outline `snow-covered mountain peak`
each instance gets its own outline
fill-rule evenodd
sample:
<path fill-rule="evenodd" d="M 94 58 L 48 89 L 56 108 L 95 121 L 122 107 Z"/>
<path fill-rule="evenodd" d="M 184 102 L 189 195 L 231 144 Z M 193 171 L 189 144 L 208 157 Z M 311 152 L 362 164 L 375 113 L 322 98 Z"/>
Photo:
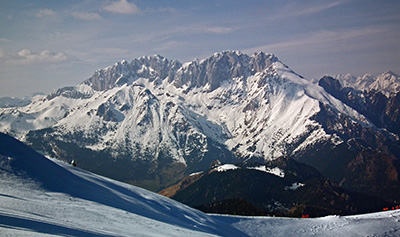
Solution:
<path fill-rule="evenodd" d="M 165 57 L 159 54 L 152 54 L 154 55 L 150 55 L 139 57 L 139 60 L 156 61 L 160 61 L 167 60 Z"/>
<path fill-rule="evenodd" d="M 240 51 L 236 50 L 224 50 L 226 51 L 218 52 L 214 53 L 211 57 L 218 58 L 225 56 L 241 56 L 244 54 Z"/>
<path fill-rule="evenodd" d="M 249 56 L 238 51 L 224 51 L 202 60 L 195 60 L 185 64 L 156 55 L 143 57 L 128 62 L 123 61 L 112 66 L 96 71 L 93 76 L 76 86 L 61 88 L 50 94 L 46 98 L 24 107 L 0 110 L 0 130 L 20 137 L 24 136 L 33 143 L 48 139 L 49 146 L 40 148 L 56 156 L 65 156 L 59 147 L 65 143 L 73 144 L 86 152 L 101 154 L 108 159 L 121 159 L 146 165 L 148 171 L 154 178 L 156 173 L 169 175 L 174 172 L 174 178 L 181 177 L 186 172 L 198 171 L 207 168 L 211 162 L 217 158 L 227 163 L 232 162 L 236 159 L 243 160 L 249 159 L 272 160 L 284 155 L 294 155 L 317 143 L 327 143 L 335 145 L 344 141 L 339 137 L 350 123 L 368 127 L 372 126 L 363 116 L 333 97 L 322 88 L 310 82 L 294 72 L 274 55 L 261 52 Z M 334 128 L 328 131 L 324 128 L 322 120 L 317 121 L 318 115 L 324 109 L 330 111 L 329 116 L 334 117 L 339 113 L 341 117 L 330 123 Z M 136 166 L 131 169 L 138 171 Z"/>
<path fill-rule="evenodd" d="M 396 93 L 400 91 L 400 76 L 390 71 L 387 71 L 377 76 L 375 81 L 370 85 L 370 89 L 373 89 L 377 91 L 380 91 L 388 97 L 391 94 Z"/>
<path fill-rule="evenodd" d="M 340 81 L 341 84 L 345 87 L 351 87 L 361 91 L 367 91 L 374 90 L 383 93 L 387 97 L 394 93 L 400 92 L 400 76 L 392 71 L 388 71 L 383 73 L 376 76 L 369 74 L 365 74 L 361 76 L 357 77 L 353 76 L 349 74 L 343 75 L 336 75 L 335 78 Z"/>
<path fill-rule="evenodd" d="M 246 77 L 268 69 L 273 63 L 280 62 L 276 56 L 272 54 L 266 54 L 263 52 L 258 52 L 251 56 L 244 54 L 239 51 L 223 51 L 225 52 L 216 53 L 210 57 L 202 60 L 195 59 L 182 65 L 179 61 L 169 60 L 160 55 L 144 56 L 133 60 L 129 63 L 125 60 L 117 63 L 113 66 L 102 69 L 96 71 L 93 76 L 86 80 L 84 83 L 90 86 L 95 90 L 100 91 L 110 89 L 115 86 L 134 81 L 139 78 L 147 78 L 151 80 L 163 80 L 167 78 L 169 82 L 173 82 L 176 87 L 180 88 L 185 85 L 188 88 L 203 87 L 207 87 L 209 91 L 214 90 L 227 80 L 238 77 Z M 286 67 L 288 67 L 282 63 Z"/>
<path fill-rule="evenodd" d="M 338 80 L 343 87 L 354 87 L 352 86 L 356 85 L 357 79 L 357 77 L 349 73 L 346 74 L 337 74 L 337 75 L 333 77 Z M 331 76 L 329 75 L 324 75 L 327 76 Z M 317 82 L 318 84 L 318 80 L 319 80 L 318 78 Z"/>
<path fill-rule="evenodd" d="M 259 52 L 249 56 L 238 51 L 223 51 L 225 52 L 216 53 L 210 57 L 202 60 L 201 61 L 197 60 L 184 64 L 182 68 L 178 70 L 174 80 L 174 85 L 179 88 L 185 86 L 190 89 L 193 88 L 199 88 L 204 87 L 209 91 L 213 91 L 225 82 L 230 81 L 235 78 L 244 78 L 266 70 L 272 70 L 271 65 L 274 63 L 280 62 L 278 58 L 272 54 L 266 54 L 263 52 Z"/>
<path fill-rule="evenodd" d="M 264 70 L 269 67 L 272 63 L 280 61 L 279 60 L 275 55 L 271 54 L 267 54 L 261 51 L 257 53 L 254 53 L 251 57 L 250 65 L 251 69 L 257 72 L 263 71 Z"/>
<path fill-rule="evenodd" d="M 380 75 L 386 76 L 393 77 L 391 76 L 395 77 L 399 77 L 400 76 L 396 73 L 390 70 L 386 71 Z"/>
<path fill-rule="evenodd" d="M 211 91 L 215 90 L 218 87 L 225 81 L 233 78 L 249 74 L 249 70 L 248 65 L 250 57 L 239 52 L 235 51 L 225 51 L 221 53 L 216 53 L 212 56 L 204 60 L 200 61 L 196 60 L 190 63 L 186 63 L 176 74 L 173 82 L 176 87 L 180 88 L 184 86 L 191 88 L 207 87 Z"/>
<path fill-rule="evenodd" d="M 120 62 L 122 63 L 117 63 L 113 66 L 102 69 L 96 71 L 93 76 L 83 82 L 84 83 L 90 86 L 95 90 L 100 91 L 107 90 L 117 86 L 123 85 L 125 83 L 131 82 L 139 78 L 147 78 L 151 80 L 154 80 L 158 78 L 163 79 L 167 77 L 173 78 L 176 71 L 182 66 L 181 63 L 175 60 L 169 60 L 159 55 L 155 55 L 151 56 L 144 56 L 133 60 L 129 63 L 125 61 Z"/>

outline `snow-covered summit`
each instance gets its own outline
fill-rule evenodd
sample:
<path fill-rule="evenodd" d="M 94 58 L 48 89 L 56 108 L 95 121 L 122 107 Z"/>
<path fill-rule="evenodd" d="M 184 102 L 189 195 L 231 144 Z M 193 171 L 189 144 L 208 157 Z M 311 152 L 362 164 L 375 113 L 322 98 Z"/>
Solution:
<path fill-rule="evenodd" d="M 62 159 L 80 159 L 66 150 L 73 144 L 84 152 L 89 152 L 94 157 L 99 157 L 101 153 L 110 165 L 116 164 L 113 160 L 129 160 L 132 164 L 141 163 L 130 168 L 132 174 L 144 169 L 151 173 L 151 177 L 165 173 L 164 185 L 191 172 L 206 169 L 213 160 L 219 159 L 226 163 L 251 159 L 271 160 L 288 155 L 294 156 L 319 143 L 336 145 L 342 143 L 346 136 L 346 127 L 355 124 L 369 128 L 374 126 L 363 116 L 330 95 L 322 88 L 310 82 L 294 72 L 274 55 L 261 52 L 249 56 L 236 51 L 225 51 L 201 60 L 196 60 L 185 64 L 156 55 L 143 57 L 128 62 L 124 61 L 117 63 L 113 66 L 96 71 L 93 76 L 76 86 L 58 89 L 43 99 L 21 108 L 0 109 L 0 131 L 24 138 L 37 148 Z M 317 121 L 322 108 L 329 109 L 333 117 L 340 113 L 341 118 L 329 123 L 334 129 L 325 130 L 323 121 Z M 173 168 L 159 164 L 173 164 Z M 173 172 L 176 177 L 171 178 L 169 172 Z M 129 181 L 124 175 L 124 180 Z"/>
<path fill-rule="evenodd" d="M 196 59 L 190 62 L 182 64 L 177 61 L 167 59 L 160 55 L 144 56 L 133 60 L 129 63 L 125 60 L 117 63 L 113 66 L 98 70 L 95 73 L 91 78 L 87 79 L 84 83 L 90 85 L 96 90 L 106 90 L 122 83 L 127 83 L 129 79 L 134 80 L 138 78 L 164 79 L 168 78 L 168 81 L 173 83 L 176 87 L 181 87 L 185 85 L 189 87 L 202 87 L 207 86 L 211 91 L 217 88 L 223 81 L 237 77 L 253 75 L 266 69 L 273 63 L 280 61 L 275 55 L 262 52 L 258 52 L 251 56 L 244 54 L 239 51 L 225 51 L 217 53 L 206 59 L 200 60 Z"/>
<path fill-rule="evenodd" d="M 99 91 L 104 91 L 131 81 L 133 81 L 139 78 L 148 78 L 152 80 L 157 78 L 164 79 L 169 76 L 173 76 L 177 68 L 181 67 L 181 63 L 177 61 L 173 60 L 169 60 L 159 55 L 154 55 L 152 56 L 146 56 L 138 58 L 133 60 L 129 63 L 125 60 L 117 63 L 113 66 L 102 69 L 96 71 L 93 76 L 84 81 L 83 83 L 91 86 L 94 90 Z"/>
<path fill-rule="evenodd" d="M 345 87 L 351 87 L 358 90 L 362 91 L 364 90 L 368 91 L 373 90 L 381 92 L 388 97 L 392 94 L 400 92 L 400 76 L 392 71 L 388 71 L 383 73 L 376 76 L 369 74 L 365 74 L 361 76 L 357 77 L 350 74 L 343 75 L 339 74 L 334 77 L 339 80 L 341 84 Z"/>

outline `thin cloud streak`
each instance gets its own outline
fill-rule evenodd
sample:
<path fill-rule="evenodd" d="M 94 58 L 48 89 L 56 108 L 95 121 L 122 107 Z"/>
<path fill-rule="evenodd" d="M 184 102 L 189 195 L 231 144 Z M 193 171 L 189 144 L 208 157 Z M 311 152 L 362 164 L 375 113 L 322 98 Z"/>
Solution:
<path fill-rule="evenodd" d="M 144 11 L 143 9 L 143 13 L 149 14 L 160 13 L 175 13 L 178 11 L 175 8 L 171 7 L 163 7 L 161 8 L 154 9 L 150 8 L 146 8 Z"/>
<path fill-rule="evenodd" d="M 75 12 L 71 13 L 73 17 L 80 20 L 91 21 L 101 20 L 102 19 L 100 15 L 98 13 L 84 12 Z"/>
<path fill-rule="evenodd" d="M 49 9 L 40 9 L 36 15 L 36 17 L 40 17 L 38 18 L 45 17 L 53 17 L 57 15 L 53 10 Z"/>
<path fill-rule="evenodd" d="M 103 9 L 109 12 L 120 14 L 136 14 L 140 13 L 140 9 L 133 3 L 130 3 L 126 0 L 119 0 L 121 1 L 113 2 L 112 2 L 105 6 Z"/>
<path fill-rule="evenodd" d="M 289 41 L 268 44 L 256 47 L 245 49 L 244 52 L 250 53 L 266 50 L 270 52 L 278 51 L 290 51 L 294 49 L 298 49 L 300 47 L 308 46 L 312 46 L 345 40 L 360 37 L 364 37 L 385 32 L 387 30 L 383 28 L 368 28 L 360 30 L 336 31 L 322 31 L 309 35 L 307 35 L 303 38 L 298 39 Z"/>
<path fill-rule="evenodd" d="M 292 17 L 293 16 L 300 16 L 311 15 L 319 13 L 334 7 L 344 4 L 347 1 L 337 1 L 335 2 L 323 4 L 308 8 L 302 9 L 298 11 L 293 11 Z"/>
<path fill-rule="evenodd" d="M 227 27 L 208 27 L 204 29 L 207 32 L 218 34 L 225 34 L 229 33 L 233 31 L 233 28 Z"/>
<path fill-rule="evenodd" d="M 53 52 L 49 50 L 44 50 L 40 52 L 34 52 L 28 49 L 23 49 L 16 54 L 18 55 L 11 55 L 10 53 L 6 59 L 6 63 L 10 65 L 24 65 L 28 64 L 47 63 L 58 63 L 65 62 L 69 60 L 68 56 L 65 53 L 61 52 Z M 7 55 L 4 53 L 3 51 L 3 55 Z"/>
<path fill-rule="evenodd" d="M 12 42 L 12 41 L 6 38 L 0 38 L 0 43 L 5 43 Z"/>
<path fill-rule="evenodd" d="M 341 1 L 330 2 L 326 3 L 326 2 L 310 7 L 304 4 L 301 4 L 297 2 L 290 4 L 285 7 L 280 11 L 279 11 L 275 14 L 267 18 L 270 20 L 278 20 L 283 18 L 296 17 L 300 17 L 313 15 L 341 5 L 346 3 L 346 1 L 345 0 L 341 0 Z"/>

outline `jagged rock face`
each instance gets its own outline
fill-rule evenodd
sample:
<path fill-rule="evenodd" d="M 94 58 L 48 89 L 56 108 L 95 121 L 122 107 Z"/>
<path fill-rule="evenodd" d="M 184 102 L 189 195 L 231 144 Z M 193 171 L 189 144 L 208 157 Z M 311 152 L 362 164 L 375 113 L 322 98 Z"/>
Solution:
<path fill-rule="evenodd" d="M 189 87 L 203 87 L 207 85 L 210 91 L 214 90 L 221 85 L 222 82 L 233 78 L 248 74 L 248 65 L 249 57 L 246 55 L 231 53 L 227 54 L 217 54 L 213 57 L 200 62 L 196 61 L 179 71 L 174 81 L 174 85 L 177 87 L 181 87 L 185 85 Z"/>
<path fill-rule="evenodd" d="M 327 76 L 325 76 L 319 80 L 318 85 L 324 88 L 327 92 L 335 97 L 340 100 L 343 100 L 342 86 L 338 80 L 333 78 L 334 77 Z"/>
<path fill-rule="evenodd" d="M 166 77 L 173 78 L 176 70 L 182 66 L 178 61 L 165 59 L 164 57 L 158 55 L 154 56 L 148 57 L 143 57 L 133 60 L 130 64 L 126 61 L 122 61 L 121 63 L 116 63 L 114 66 L 103 69 L 97 70 L 91 78 L 87 79 L 84 83 L 90 86 L 95 90 L 102 91 L 113 88 L 116 85 L 122 85 L 128 82 L 129 79 L 143 78 L 147 78 L 152 81 L 158 78 L 161 79 L 165 79 Z"/>
<path fill-rule="evenodd" d="M 75 87 L 63 87 L 53 92 L 46 96 L 47 101 L 48 100 L 51 100 L 57 97 L 61 97 L 60 96 L 67 98 L 78 99 L 87 99 L 91 97 L 92 95 L 92 93 L 88 93 L 77 91 Z"/>
<path fill-rule="evenodd" d="M 0 109 L 0 130 L 23 138 L 37 149 L 57 158 L 68 160 L 74 159 L 86 168 L 125 181 L 156 189 L 175 182 L 188 173 L 208 168 L 211 161 L 231 162 L 247 160 L 268 161 L 283 156 L 297 157 L 318 146 L 334 147 L 357 136 L 375 149 L 382 149 L 374 143 L 380 135 L 388 141 L 387 134 L 381 132 L 364 116 L 351 106 L 336 99 L 322 88 L 309 82 L 294 72 L 271 54 L 259 53 L 249 56 L 236 51 L 226 51 L 202 60 L 195 60 L 185 64 L 156 55 L 122 62 L 110 67 L 96 71 L 93 76 L 77 86 L 61 88 L 40 100 L 35 101 L 25 107 Z M 107 167 L 126 167 L 123 172 L 110 172 Z M 389 109 L 391 120 L 395 119 L 396 111 Z M 399 103 L 394 99 L 393 104 Z"/>
<path fill-rule="evenodd" d="M 346 114 L 339 114 L 330 107 L 323 104 L 319 105 L 321 109 L 313 118 L 320 123 L 328 134 L 337 134 L 342 140 L 347 142 L 335 147 L 326 148 L 326 144 L 315 151 L 309 151 L 304 154 L 298 156 L 298 159 L 317 168 L 322 174 L 339 183 L 343 187 L 350 189 L 368 193 L 372 193 L 388 200 L 393 201 L 400 193 L 398 182 L 398 173 L 400 169 L 399 162 L 399 141 L 398 136 L 400 129 L 396 112 L 400 106 L 397 102 L 398 94 L 391 94 L 388 98 L 382 93 L 373 89 L 361 91 L 348 87 L 343 87 L 338 80 L 328 76 L 324 76 L 319 82 L 319 85 L 332 95 L 368 118 L 375 126 L 364 126 L 360 123 L 355 123 L 350 120 Z"/>
<path fill-rule="evenodd" d="M 331 77 L 326 76 L 319 81 L 319 85 L 332 95 L 365 116 L 375 125 L 380 128 L 384 128 L 396 134 L 400 134 L 399 110 L 400 106 L 400 93 L 391 93 L 389 97 L 385 96 L 382 92 L 374 89 L 359 91 L 352 88 L 346 87 L 343 88 L 338 80 Z M 381 84 L 388 84 L 382 81 Z"/>
<path fill-rule="evenodd" d="M 252 57 L 238 52 L 225 52 L 221 53 L 218 53 L 207 59 L 201 61 L 197 60 L 187 64 L 179 70 L 174 80 L 174 85 L 179 88 L 185 86 L 190 88 L 197 87 L 203 87 L 207 86 L 208 90 L 212 91 L 219 87 L 223 82 L 235 78 L 246 77 L 262 71 L 272 65 L 272 63 L 278 61 L 276 57 L 270 54 L 268 55 L 261 53 L 257 54 Z"/>
<path fill-rule="evenodd" d="M 251 70 L 257 72 L 261 72 L 272 65 L 272 63 L 277 62 L 278 60 L 278 58 L 271 54 L 265 54 L 261 52 L 262 53 L 255 54 L 251 59 L 249 64 L 251 64 L 249 66 Z"/>

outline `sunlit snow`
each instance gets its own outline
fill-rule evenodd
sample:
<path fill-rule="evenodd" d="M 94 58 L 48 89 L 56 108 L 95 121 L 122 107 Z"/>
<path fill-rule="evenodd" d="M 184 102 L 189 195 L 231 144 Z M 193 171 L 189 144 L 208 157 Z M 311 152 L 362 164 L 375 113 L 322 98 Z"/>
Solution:
<path fill-rule="evenodd" d="M 93 77 L 103 80 L 116 81 L 103 90 L 95 90 L 96 86 L 84 82 L 74 87 L 62 88 L 52 93 L 48 99 L 43 98 L 21 108 L 0 109 L 0 130 L 21 138 L 29 131 L 52 127 L 61 135 L 65 133 L 72 134 L 81 132 L 86 140 L 80 145 L 93 150 L 99 151 L 107 149 L 118 152 L 123 147 L 139 157 L 147 157 L 150 153 L 155 159 L 163 148 L 168 148 L 169 156 L 179 163 L 186 164 L 185 157 L 195 150 L 200 151 L 199 157 L 207 152 L 209 146 L 207 139 L 212 140 L 243 157 L 263 157 L 269 161 L 281 156 L 295 154 L 318 142 L 328 142 L 335 144 L 342 142 L 338 137 L 327 133 L 312 117 L 320 111 L 320 103 L 326 104 L 366 126 L 371 126 L 363 116 L 331 96 L 322 88 L 302 78 L 277 59 L 270 66 L 249 75 L 241 75 L 221 81 L 218 87 L 211 91 L 209 84 L 199 87 L 192 86 L 191 81 L 178 85 L 169 77 L 157 78 L 157 68 L 150 65 L 166 59 L 157 55 L 149 57 L 141 57 L 134 62 L 141 62 L 136 69 L 129 63 L 124 61 L 107 68 L 96 71 Z M 212 57 L 200 61 L 196 60 L 182 65 L 175 70 L 176 77 L 184 73 L 191 75 L 208 62 L 213 63 L 225 54 L 237 61 L 232 70 L 242 64 L 246 67 L 249 62 L 239 60 L 245 56 L 238 51 L 215 53 Z M 106 108 L 115 117 L 105 118 L 98 114 L 99 108 Z M 297 142 L 297 146 L 289 149 L 287 145 Z M 187 140 L 198 140 L 197 144 L 189 144 Z M 252 59 L 264 53 L 259 53 L 247 58 Z M 124 83 L 119 83 L 120 79 L 127 79 Z M 133 151 L 132 147 L 140 147 Z M 187 138 L 181 143 L 181 138 Z"/>
<path fill-rule="evenodd" d="M 7 236 L 161 236 L 308 236 L 312 235 L 323 236 L 396 236 L 400 235 L 400 210 L 353 216 L 331 216 L 320 218 L 301 219 L 295 218 L 261 217 L 245 217 L 214 215 L 208 215 L 177 202 L 149 191 L 105 178 L 58 161 L 48 159 L 37 154 L 28 153 L 23 149 L 11 151 L 10 156 L 0 156 L 0 236 Z M 224 168 L 234 168 L 234 165 L 225 165 Z"/>
<path fill-rule="evenodd" d="M 287 186 L 286 185 L 285 190 L 291 189 L 289 190 L 295 190 L 299 188 L 304 186 L 306 184 L 295 182 L 297 183 L 292 183 L 292 184 L 291 186 Z"/>
<path fill-rule="evenodd" d="M 280 169 L 279 167 L 275 167 L 273 168 L 267 167 L 264 165 L 256 167 L 246 167 L 249 169 L 253 169 L 265 172 L 270 173 L 279 177 L 284 178 L 285 175 L 284 170 Z"/>
<path fill-rule="evenodd" d="M 216 168 L 215 168 L 218 172 L 222 172 L 230 170 L 235 170 L 241 168 L 232 164 L 225 164 L 220 166 L 219 166 Z"/>

